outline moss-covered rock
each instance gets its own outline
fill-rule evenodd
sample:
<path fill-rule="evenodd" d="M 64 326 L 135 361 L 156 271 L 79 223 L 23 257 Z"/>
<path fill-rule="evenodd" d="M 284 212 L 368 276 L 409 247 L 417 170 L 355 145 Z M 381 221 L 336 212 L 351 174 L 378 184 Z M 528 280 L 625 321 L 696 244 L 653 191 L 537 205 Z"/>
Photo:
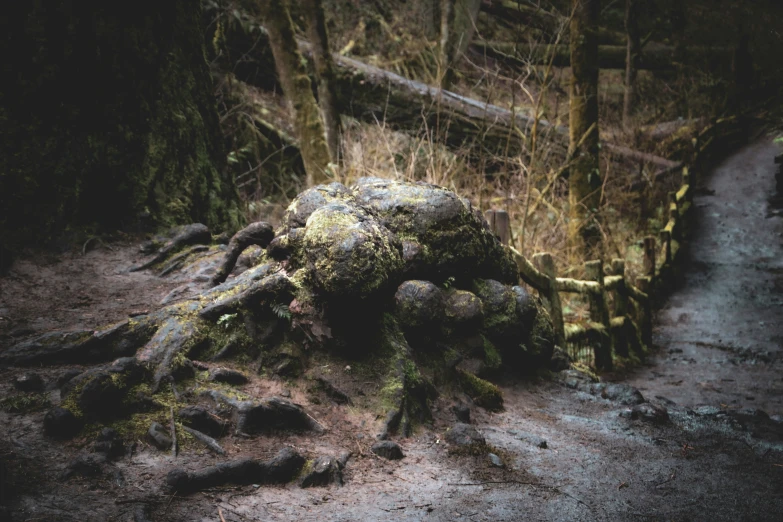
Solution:
<path fill-rule="evenodd" d="M 503 410 L 503 398 L 501 393 L 497 386 L 466 371 L 458 370 L 458 376 L 459 382 L 463 390 L 468 396 L 472 398 L 476 405 L 495 412 Z"/>
<path fill-rule="evenodd" d="M 331 203 L 314 211 L 308 218 L 300 250 L 297 256 L 308 270 L 309 280 L 315 291 L 329 298 L 368 298 L 398 281 L 402 270 L 402 257 L 401 246 L 397 238 L 365 211 L 357 207 L 339 203 Z"/>
<path fill-rule="evenodd" d="M 313 212 L 322 207 L 330 203 L 342 203 L 351 204 L 355 203 L 355 199 L 351 191 L 343 185 L 337 182 L 324 185 L 318 185 L 304 191 L 297 196 L 289 205 L 284 215 L 281 233 L 286 234 L 292 229 L 304 227 L 308 219 Z"/>
<path fill-rule="evenodd" d="M 361 178 L 353 189 L 357 204 L 377 214 L 385 227 L 409 242 L 406 260 L 416 266 L 406 275 L 415 275 L 426 279 L 443 280 L 450 278 L 494 277 L 511 282 L 517 278 L 515 265 L 501 262 L 506 258 L 499 243 L 491 233 L 485 221 L 468 200 L 445 188 L 425 183 L 410 183 L 371 178 Z"/>
<path fill-rule="evenodd" d="M 466 329 L 473 328 L 481 325 L 483 317 L 483 309 L 481 300 L 474 294 L 470 292 L 462 290 L 455 290 L 449 292 L 445 300 L 445 319 L 449 326 Z"/>
<path fill-rule="evenodd" d="M 521 338 L 524 326 L 517 313 L 517 297 L 512 287 L 490 279 L 478 279 L 473 282 L 472 290 L 482 302 L 483 316 L 482 330 L 488 337 L 499 342 Z"/>
<path fill-rule="evenodd" d="M 403 329 L 415 329 L 435 325 L 442 321 L 444 313 L 444 303 L 442 291 L 432 282 L 417 280 L 403 282 L 398 288 L 394 297 L 396 314 Z"/>

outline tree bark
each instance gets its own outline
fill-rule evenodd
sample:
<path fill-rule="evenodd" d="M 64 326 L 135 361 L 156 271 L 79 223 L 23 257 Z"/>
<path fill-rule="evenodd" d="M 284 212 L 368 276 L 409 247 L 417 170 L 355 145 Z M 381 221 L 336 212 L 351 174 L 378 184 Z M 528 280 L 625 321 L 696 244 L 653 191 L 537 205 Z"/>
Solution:
<path fill-rule="evenodd" d="M 573 159 L 573 165 L 569 172 L 569 224 L 568 237 L 569 245 L 582 253 L 586 259 L 594 258 L 600 249 L 601 237 L 597 221 L 602 185 L 598 157 L 599 142 L 597 89 L 598 85 L 598 47 L 595 35 L 600 9 L 600 0 L 573 0 L 574 12 L 571 22 L 571 60 L 573 77 L 570 87 L 570 100 L 569 153 Z"/>
<path fill-rule="evenodd" d="M 311 186 L 331 180 L 328 171 L 330 156 L 326 140 L 325 130 L 318 105 L 315 99 L 305 62 L 298 48 L 293 25 L 285 0 L 270 0 L 262 4 L 263 15 L 266 21 L 266 27 L 278 75 L 285 95 L 291 104 L 294 112 L 294 126 L 299 137 L 302 157 L 307 175 L 307 185 Z"/>
<path fill-rule="evenodd" d="M 329 45 L 322 0 L 304 0 L 303 5 L 307 20 L 307 32 L 312 48 L 313 61 L 315 66 L 315 73 L 318 85 L 318 100 L 325 129 L 327 145 L 332 163 L 337 164 L 341 163 L 340 146 L 340 140 L 342 129 L 334 69 L 334 65 Z"/>
<path fill-rule="evenodd" d="M 0 66 L 4 80 L 0 86 L 0 243 L 5 246 L 44 241 L 58 236 L 64 228 L 89 228 L 99 231 L 148 229 L 198 221 L 210 226 L 213 231 L 234 230 L 242 223 L 234 181 L 228 175 L 211 80 L 205 60 L 200 1 L 176 0 L 162 4 L 146 0 L 133 4 L 90 1 L 82 2 L 14 3 L 8 6 L 0 22 L 4 43 L 0 48 Z"/>
<path fill-rule="evenodd" d="M 442 0 L 441 7 L 440 73 L 441 86 L 446 89 L 455 79 L 453 67 L 461 58 L 469 46 L 474 34 L 478 12 L 481 4 L 481 0 Z"/>
<path fill-rule="evenodd" d="M 625 86 L 623 102 L 623 108 L 622 119 L 623 125 L 627 130 L 630 126 L 630 120 L 632 109 L 635 99 L 636 82 L 641 45 L 637 16 L 638 7 L 637 0 L 626 0 L 625 21 L 625 26 L 627 34 L 627 44 Z"/>

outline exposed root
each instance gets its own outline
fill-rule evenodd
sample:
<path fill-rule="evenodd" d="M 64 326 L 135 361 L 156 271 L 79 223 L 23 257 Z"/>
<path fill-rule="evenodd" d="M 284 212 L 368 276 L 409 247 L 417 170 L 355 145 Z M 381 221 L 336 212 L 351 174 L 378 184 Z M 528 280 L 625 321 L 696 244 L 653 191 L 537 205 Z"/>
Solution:
<path fill-rule="evenodd" d="M 235 266 L 238 259 L 242 252 L 251 245 L 256 245 L 265 249 L 274 237 L 274 232 L 271 225 L 265 222 L 255 222 L 235 234 L 231 239 L 224 259 L 211 281 L 213 287 L 225 281 Z"/>
<path fill-rule="evenodd" d="M 412 434 L 414 423 L 430 421 L 432 417 L 429 402 L 436 394 L 434 387 L 421 375 L 412 357 L 412 352 L 396 320 L 386 315 L 381 331 L 381 344 L 387 350 L 393 350 L 392 364 L 388 382 L 383 390 L 392 406 L 387 413 L 383 431 L 378 435 L 382 440 L 394 434 L 399 433 L 406 437 Z"/>
<path fill-rule="evenodd" d="M 245 459 L 223 463 L 194 472 L 188 472 L 180 468 L 173 469 L 166 477 L 166 486 L 175 493 L 191 493 L 229 483 L 242 485 L 247 484 L 280 484 L 289 482 L 297 476 L 305 463 L 305 458 L 289 448 L 285 448 L 269 461 L 259 461 L 251 459 Z"/>
<path fill-rule="evenodd" d="M 162 247 L 153 258 L 142 264 L 129 269 L 130 272 L 140 271 L 151 267 L 164 261 L 168 256 L 186 246 L 200 244 L 210 244 L 212 240 L 209 228 L 202 224 L 194 223 L 183 227 L 179 233 Z"/>

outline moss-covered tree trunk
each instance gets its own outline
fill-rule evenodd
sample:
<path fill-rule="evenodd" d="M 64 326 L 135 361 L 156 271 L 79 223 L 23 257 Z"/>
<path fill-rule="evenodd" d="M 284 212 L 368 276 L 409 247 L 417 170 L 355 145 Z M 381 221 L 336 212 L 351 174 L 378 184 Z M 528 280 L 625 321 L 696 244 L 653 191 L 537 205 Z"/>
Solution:
<path fill-rule="evenodd" d="M 465 52 L 470 44 L 475 30 L 478 13 L 482 0 L 442 0 L 440 9 L 441 19 L 440 62 L 439 80 L 443 88 L 448 88 L 455 78 L 453 68 L 456 63 Z"/>
<path fill-rule="evenodd" d="M 627 44 L 626 65 L 625 84 L 622 119 L 625 129 L 629 128 L 632 107 L 635 102 L 636 83 L 641 45 L 637 16 L 638 10 L 638 4 L 637 0 L 626 0 L 625 13 L 625 26 L 627 34 Z"/>
<path fill-rule="evenodd" d="M 294 126 L 299 137 L 302 156 L 307 176 L 308 187 L 329 180 L 328 167 L 331 160 L 326 140 L 324 125 L 320 114 L 319 107 L 314 97 L 305 61 L 298 49 L 292 20 L 285 0 L 269 0 L 261 3 L 262 12 L 269 35 L 269 42 L 274 56 L 277 72 L 284 92 L 293 107 L 294 115 Z"/>
<path fill-rule="evenodd" d="M 234 181 L 227 176 L 212 83 L 204 56 L 199 0 L 178 0 L 167 2 L 108 3 L 86 0 L 82 2 L 15 2 L 5 8 L 0 24 L 4 42 L 0 52 L 4 80 L 0 86 L 0 243 L 14 245 L 46 240 L 69 228 L 86 226 L 98 230 L 150 228 L 194 221 L 204 222 L 215 231 L 237 228 L 241 223 Z"/>
<path fill-rule="evenodd" d="M 333 163 L 340 163 L 340 144 L 341 128 L 340 109 L 338 103 L 337 83 L 335 76 L 333 59 L 330 51 L 322 0 L 303 0 L 303 5 L 307 21 L 307 34 L 312 46 L 316 77 L 318 84 L 318 91 L 319 103 L 325 129 L 327 146 Z"/>
<path fill-rule="evenodd" d="M 599 146 L 597 89 L 599 72 L 596 31 L 600 9 L 600 0 L 573 0 L 573 15 L 570 28 L 571 63 L 573 76 L 570 88 L 570 136 L 569 151 L 573 162 L 569 172 L 569 244 L 589 258 L 596 254 L 601 240 L 597 219 L 602 184 L 599 168 L 598 154 Z"/>

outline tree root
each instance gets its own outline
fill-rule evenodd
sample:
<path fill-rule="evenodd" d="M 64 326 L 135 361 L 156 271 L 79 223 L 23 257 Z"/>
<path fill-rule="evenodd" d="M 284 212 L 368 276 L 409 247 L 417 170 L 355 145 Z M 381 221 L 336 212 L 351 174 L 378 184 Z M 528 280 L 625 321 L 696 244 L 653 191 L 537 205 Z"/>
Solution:
<path fill-rule="evenodd" d="M 267 433 L 279 431 L 309 431 L 323 434 L 325 428 L 299 405 L 285 399 L 277 397 L 271 397 L 256 401 L 238 401 L 230 398 L 219 392 L 212 390 L 203 393 L 217 403 L 228 405 L 232 410 L 237 432 L 252 435 L 252 434 Z"/>
<path fill-rule="evenodd" d="M 176 236 L 165 244 L 154 257 L 142 264 L 129 269 L 130 272 L 140 271 L 151 267 L 165 260 L 168 256 L 186 246 L 200 244 L 210 244 L 212 240 L 209 229 L 205 225 L 198 223 L 194 223 L 183 227 Z"/>
<path fill-rule="evenodd" d="M 265 222 L 255 222 L 235 234 L 231 239 L 228 245 L 228 250 L 223 261 L 211 281 L 212 286 L 216 286 L 221 283 L 223 283 L 234 268 L 242 252 L 251 245 L 256 245 L 265 249 L 274 237 L 274 232 L 271 225 Z"/>
<path fill-rule="evenodd" d="M 285 448 L 269 461 L 262 461 L 247 459 L 226 462 L 194 472 L 189 472 L 178 467 L 167 474 L 166 485 L 172 492 L 185 494 L 195 492 L 229 483 L 242 485 L 247 484 L 281 484 L 289 482 L 296 477 L 305 464 L 305 458 L 289 448 Z"/>
<path fill-rule="evenodd" d="M 421 375 L 412 357 L 412 352 L 396 320 L 386 315 L 381 331 L 381 345 L 386 350 L 393 350 L 392 364 L 388 382 L 382 393 L 386 393 L 393 406 L 387 413 L 383 430 L 379 435 L 379 439 L 386 439 L 395 434 L 400 433 L 403 437 L 411 436 L 414 423 L 431 421 L 432 416 L 429 403 L 436 395 L 435 387 Z"/>

